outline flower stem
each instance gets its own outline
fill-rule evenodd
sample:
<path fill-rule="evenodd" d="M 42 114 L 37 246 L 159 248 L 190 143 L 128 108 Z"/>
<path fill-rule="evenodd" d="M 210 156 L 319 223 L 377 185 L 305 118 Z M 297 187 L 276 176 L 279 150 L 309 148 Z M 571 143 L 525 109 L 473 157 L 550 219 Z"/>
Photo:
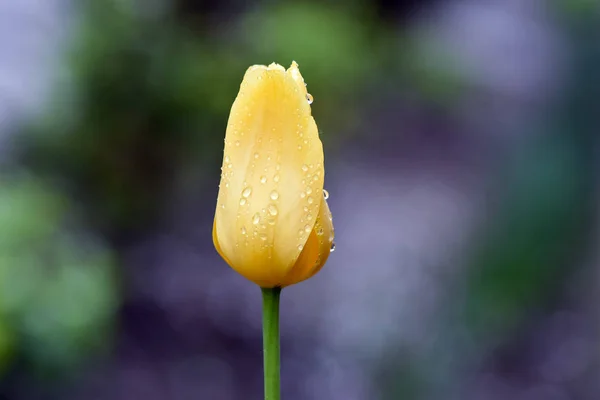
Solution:
<path fill-rule="evenodd" d="M 265 400 L 280 400 L 280 346 L 279 323 L 279 308 L 281 288 L 277 287 L 273 288 L 261 288 L 263 301 L 263 343 L 264 365 L 264 380 Z"/>

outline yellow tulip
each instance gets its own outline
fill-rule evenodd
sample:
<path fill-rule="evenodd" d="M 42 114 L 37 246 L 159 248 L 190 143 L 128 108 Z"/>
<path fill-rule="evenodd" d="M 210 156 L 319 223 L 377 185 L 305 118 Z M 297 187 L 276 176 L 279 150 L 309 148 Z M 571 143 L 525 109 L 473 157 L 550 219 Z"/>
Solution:
<path fill-rule="evenodd" d="M 324 178 L 323 150 L 316 124 L 311 114 L 311 99 L 297 65 L 294 61 L 288 70 L 275 63 L 268 66 L 254 65 L 247 70 L 231 110 L 226 132 L 222 172 L 213 229 L 213 241 L 218 252 L 235 271 L 264 288 L 289 286 L 309 278 L 316 274 L 326 262 L 333 242 L 334 232 L 331 215 L 323 192 Z"/>

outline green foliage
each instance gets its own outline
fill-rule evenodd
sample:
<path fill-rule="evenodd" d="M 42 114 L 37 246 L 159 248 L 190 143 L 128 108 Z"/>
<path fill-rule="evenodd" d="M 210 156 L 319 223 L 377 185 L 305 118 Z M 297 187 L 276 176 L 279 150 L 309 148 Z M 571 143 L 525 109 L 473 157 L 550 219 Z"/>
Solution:
<path fill-rule="evenodd" d="M 75 366 L 88 355 L 104 348 L 110 344 L 108 335 L 116 304 L 117 296 L 115 289 L 114 263 L 109 251 L 96 240 L 73 230 L 74 222 L 65 220 L 68 205 L 61 196 L 33 179 L 0 178 L 3 189 L 0 193 L 0 364 L 6 363 L 9 350 L 21 353 L 30 364 L 45 371 L 59 371 L 66 372 L 65 368 Z M 71 229 L 64 228 L 68 222 Z"/>
<path fill-rule="evenodd" d="M 564 266 L 570 262 L 579 245 L 583 245 L 579 235 L 585 235 L 585 223 L 589 207 L 586 192 L 585 177 L 580 168 L 584 166 L 577 154 L 577 144 L 563 136 L 550 134 L 536 140 L 521 150 L 511 169 L 505 196 L 498 199 L 502 205 L 494 222 L 474 258 L 469 284 L 468 296 L 471 328 L 483 334 L 501 334 L 503 330 L 511 330 L 532 311 L 543 306 L 551 297 L 565 272 Z"/>

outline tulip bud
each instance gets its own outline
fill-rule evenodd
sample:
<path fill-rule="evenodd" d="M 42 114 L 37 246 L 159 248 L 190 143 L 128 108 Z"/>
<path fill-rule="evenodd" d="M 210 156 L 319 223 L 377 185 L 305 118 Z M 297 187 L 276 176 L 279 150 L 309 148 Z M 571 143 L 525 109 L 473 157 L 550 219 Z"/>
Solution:
<path fill-rule="evenodd" d="M 218 252 L 235 271 L 264 288 L 288 286 L 309 278 L 320 270 L 328 258 L 333 241 L 334 231 L 331 216 L 323 191 L 324 177 L 323 150 L 316 124 L 311 114 L 311 99 L 297 65 L 294 61 L 288 70 L 277 64 L 252 66 L 247 71 L 231 110 L 225 137 L 225 148 L 213 230 L 213 241 Z"/>

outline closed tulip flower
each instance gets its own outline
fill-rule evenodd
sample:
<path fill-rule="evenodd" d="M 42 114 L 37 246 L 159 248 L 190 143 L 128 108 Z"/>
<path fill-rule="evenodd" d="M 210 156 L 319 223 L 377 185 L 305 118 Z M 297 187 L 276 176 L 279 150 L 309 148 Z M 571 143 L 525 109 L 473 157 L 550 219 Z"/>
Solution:
<path fill-rule="evenodd" d="M 245 74 L 238 95 L 233 104 L 226 131 L 223 163 L 213 230 L 213 240 L 218 253 L 235 271 L 264 288 L 285 287 L 307 279 L 316 274 L 326 262 L 333 244 L 334 228 L 324 189 L 324 154 L 316 123 L 311 114 L 312 97 L 309 93 L 295 61 L 288 70 L 277 64 L 251 66 Z"/>

